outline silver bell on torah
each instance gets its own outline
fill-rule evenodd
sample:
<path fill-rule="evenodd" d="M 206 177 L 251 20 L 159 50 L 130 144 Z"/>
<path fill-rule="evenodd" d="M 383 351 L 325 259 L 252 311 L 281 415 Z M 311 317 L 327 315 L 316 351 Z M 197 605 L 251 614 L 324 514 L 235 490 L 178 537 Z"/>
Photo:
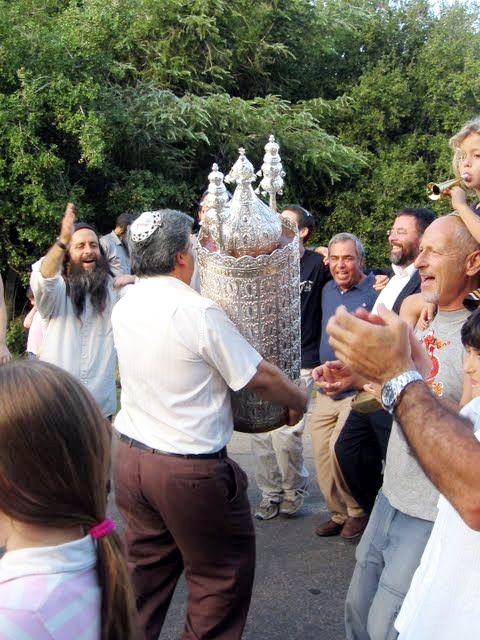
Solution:
<path fill-rule="evenodd" d="M 244 149 L 239 149 L 239 157 L 224 181 L 237 184 L 232 198 L 227 204 L 224 197 L 225 186 L 220 185 L 218 168 L 215 164 L 209 176 L 208 199 L 206 221 L 200 230 L 198 251 L 201 293 L 220 305 L 245 337 L 264 358 L 277 365 L 292 381 L 300 378 L 301 352 L 299 245 L 297 227 L 281 217 L 255 195 L 252 186 L 256 176 L 253 167 L 246 157 Z M 272 430 L 285 424 L 287 420 L 286 409 L 259 398 L 251 392 L 243 390 L 231 393 L 234 426 L 237 431 L 256 433 Z"/>

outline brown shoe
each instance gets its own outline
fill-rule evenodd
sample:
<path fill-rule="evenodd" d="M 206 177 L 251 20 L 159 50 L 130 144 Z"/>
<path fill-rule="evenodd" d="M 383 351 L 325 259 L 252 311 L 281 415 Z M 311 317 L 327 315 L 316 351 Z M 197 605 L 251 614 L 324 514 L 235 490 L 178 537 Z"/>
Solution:
<path fill-rule="evenodd" d="M 329 520 L 319 525 L 315 530 L 316 535 L 323 537 L 327 537 L 339 535 L 341 532 L 344 524 L 337 523 L 330 519 Z"/>
<path fill-rule="evenodd" d="M 340 536 L 346 539 L 353 539 L 361 535 L 365 529 L 367 525 L 368 521 L 368 517 L 366 514 L 365 516 L 353 517 L 349 517 L 346 521 L 341 531 Z"/>

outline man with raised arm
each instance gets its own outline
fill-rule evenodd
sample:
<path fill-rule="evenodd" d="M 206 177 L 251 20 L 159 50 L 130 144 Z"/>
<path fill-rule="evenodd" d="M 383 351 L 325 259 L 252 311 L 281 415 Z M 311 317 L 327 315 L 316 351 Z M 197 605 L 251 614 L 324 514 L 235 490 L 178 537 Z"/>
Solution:
<path fill-rule="evenodd" d="M 68 371 L 85 384 L 97 401 L 105 417 L 109 418 L 116 412 L 116 396 L 115 373 L 116 360 L 111 323 L 111 311 L 124 289 L 114 289 L 108 263 L 100 247 L 98 236 L 89 224 L 75 221 L 75 206 L 68 202 L 61 224 L 60 234 L 45 256 L 33 265 L 30 283 L 42 321 L 44 337 L 40 359 L 55 364 Z"/>

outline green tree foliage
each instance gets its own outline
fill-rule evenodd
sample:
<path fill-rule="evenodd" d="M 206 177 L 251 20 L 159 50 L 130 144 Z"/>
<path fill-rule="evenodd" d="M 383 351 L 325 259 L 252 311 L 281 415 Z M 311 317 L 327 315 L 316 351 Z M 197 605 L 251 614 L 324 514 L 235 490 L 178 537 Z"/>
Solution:
<path fill-rule="evenodd" d="M 253 3 L 242 0 L 61 0 L 0 0 L 0 221 L 0 270 L 5 273 L 7 265 L 25 280 L 30 264 L 51 242 L 66 201 L 73 199 L 82 218 L 92 221 L 101 232 L 108 231 L 119 212 L 169 205 L 193 212 L 214 160 L 227 173 L 242 145 L 253 164 L 259 168 L 268 134 L 275 133 L 287 173 L 284 201 L 299 201 L 314 212 L 318 220 L 317 239 L 324 243 L 332 233 L 345 229 L 357 233 L 365 242 L 370 266 L 384 266 L 387 252 L 384 234 L 394 210 L 402 206 L 428 206 L 424 186 L 430 179 L 445 179 L 451 175 L 448 138 L 470 117 L 479 113 L 480 50 L 476 5 L 472 2 L 454 4 L 434 13 L 426 0 L 322 0 L 263 0 Z M 446 203 L 436 203 L 435 210 L 445 213 Z"/>
<path fill-rule="evenodd" d="M 451 155 L 448 140 L 467 120 L 479 114 L 480 78 L 480 40 L 477 5 L 473 3 L 458 3 L 444 7 L 439 15 L 435 15 L 425 0 L 415 0 L 411 2 L 387 3 L 378 7 L 363 38 L 365 43 L 375 43 L 374 50 L 365 65 L 365 70 L 348 92 L 354 106 L 352 110 L 340 115 L 331 130 L 347 146 L 355 142 L 368 156 L 368 169 L 352 179 L 334 186 L 324 197 L 325 213 L 323 232 L 327 237 L 342 225 L 359 234 L 366 243 L 368 261 L 371 266 L 386 263 L 388 253 L 384 233 L 390 227 L 392 212 L 404 206 L 428 206 L 439 214 L 449 212 L 448 201 L 431 202 L 426 196 L 425 185 L 431 181 L 444 180 L 452 176 Z M 378 42 L 384 42 L 383 50 L 379 48 Z"/>
<path fill-rule="evenodd" d="M 278 137 L 291 179 L 287 193 L 300 198 L 307 186 L 313 199 L 319 181 L 326 184 L 359 171 L 364 155 L 353 145 L 347 145 L 328 132 L 326 124 L 332 115 L 350 108 L 347 99 L 321 99 L 323 75 L 315 73 L 316 61 L 334 45 L 329 29 L 350 30 L 347 14 L 336 20 L 331 7 L 327 16 L 306 0 L 248 3 L 244 0 L 196 0 L 190 3 L 177 0 L 119 0 L 107 3 L 96 0 L 60 2 L 21 0 L 15 3 L 4 0 L 0 4 L 2 78 L 0 82 L 0 214 L 5 232 L 0 239 L 2 262 L 25 277 L 32 257 L 41 254 L 51 241 L 66 200 L 73 199 L 82 218 L 93 221 L 102 232 L 109 229 L 118 212 L 167 205 L 193 210 L 214 160 L 227 172 L 236 158 L 238 146 L 245 146 L 251 159 L 259 166 L 269 133 Z M 314 63 L 307 83 L 302 79 L 309 57 Z M 351 10 L 351 16 L 365 13 Z"/>

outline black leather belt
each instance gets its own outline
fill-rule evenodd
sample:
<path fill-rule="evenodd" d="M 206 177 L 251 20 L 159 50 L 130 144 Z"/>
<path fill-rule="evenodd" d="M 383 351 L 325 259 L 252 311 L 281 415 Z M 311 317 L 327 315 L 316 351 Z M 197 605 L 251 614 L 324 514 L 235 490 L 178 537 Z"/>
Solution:
<path fill-rule="evenodd" d="M 181 458 L 186 459 L 222 459 L 227 457 L 227 450 L 225 446 L 219 451 L 212 453 L 190 454 L 184 454 L 164 451 L 152 448 L 145 444 L 116 431 L 115 432 L 118 439 L 126 444 L 130 447 L 132 447 L 155 454 Z"/>

